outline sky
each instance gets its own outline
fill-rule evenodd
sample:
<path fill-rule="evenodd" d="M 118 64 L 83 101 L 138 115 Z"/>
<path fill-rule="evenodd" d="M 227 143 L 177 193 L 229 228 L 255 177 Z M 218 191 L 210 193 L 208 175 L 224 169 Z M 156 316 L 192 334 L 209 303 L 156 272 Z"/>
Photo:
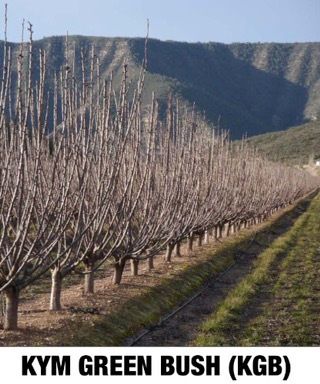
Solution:
<path fill-rule="evenodd" d="M 20 42 L 22 34 L 22 21 L 33 23 L 34 39 L 38 39 L 55 35 L 78 35 L 116 37 L 145 37 L 147 28 L 147 19 L 150 24 L 150 38 L 190 42 L 207 42 L 211 41 L 224 43 L 245 42 L 320 42 L 320 0 L 5 0 L 0 0 L 0 38 L 3 39 L 5 2 L 8 4 L 8 41 Z"/>

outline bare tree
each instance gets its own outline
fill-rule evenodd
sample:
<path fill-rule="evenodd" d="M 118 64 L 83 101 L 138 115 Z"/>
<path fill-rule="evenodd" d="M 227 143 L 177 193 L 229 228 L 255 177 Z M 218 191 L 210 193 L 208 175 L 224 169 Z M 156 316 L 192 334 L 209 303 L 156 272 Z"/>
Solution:
<path fill-rule="evenodd" d="M 12 102 L 13 97 L 9 92 L 15 92 L 17 96 L 13 118 L 9 123 L 8 130 L 5 116 L 2 115 L 2 123 L 1 130 L 3 137 L 1 144 L 1 195 L 0 219 L 1 223 L 0 250 L 0 290 L 4 292 L 6 299 L 5 329 L 16 329 L 19 292 L 25 287 L 31 284 L 57 263 L 63 252 L 56 252 L 56 247 L 60 239 L 65 237 L 70 228 L 70 220 L 80 197 L 71 194 L 76 174 L 68 144 L 68 136 L 63 133 L 52 148 L 46 136 L 49 96 L 45 94 L 46 74 L 46 53 L 39 52 L 39 66 L 38 81 L 34 80 L 33 62 L 34 58 L 32 36 L 32 26 L 29 25 L 30 40 L 28 44 L 22 43 L 18 56 L 17 90 L 11 87 L 8 92 L 2 90 L 1 111 L 5 113 L 8 101 Z M 11 83 L 12 73 L 9 65 L 11 61 L 10 50 L 6 49 L 5 61 L 9 64 L 5 70 L 6 84 Z M 80 241 L 78 236 L 74 242 Z"/>
<path fill-rule="evenodd" d="M 127 260 L 131 260 L 133 274 L 137 274 L 139 261 L 147 259 L 152 261 L 154 256 L 166 248 L 166 259 L 169 263 L 175 246 L 179 252 L 180 241 L 187 239 L 191 251 L 196 235 L 200 246 L 205 233 L 213 232 L 216 238 L 221 236 L 224 227 L 227 234 L 250 222 L 260 222 L 277 210 L 293 202 L 319 185 L 319 180 L 299 170 L 272 163 L 259 156 L 243 142 L 238 146 L 232 145 L 226 132 L 211 128 L 193 107 L 183 107 L 169 95 L 166 119 L 161 121 L 155 94 L 151 96 L 149 112 L 144 114 L 141 102 L 147 66 L 146 52 L 139 79 L 130 98 L 128 90 L 128 63 L 124 62 L 122 82 L 119 91 L 113 89 L 112 78 L 108 81 L 100 79 L 100 64 L 93 46 L 91 50 L 90 69 L 85 66 L 85 51 L 80 51 L 81 79 L 75 77 L 76 53 L 70 50 L 66 38 L 66 61 L 55 77 L 53 91 L 47 92 L 47 54 L 41 50 L 36 56 L 33 49 L 32 27 L 29 23 L 29 43 L 22 42 L 17 55 L 17 74 L 13 76 L 11 48 L 6 40 L 6 21 L 5 24 L 4 58 L 0 91 L 0 291 L 4 292 L 6 300 L 5 329 L 17 329 L 19 292 L 50 270 L 52 275 L 50 310 L 61 309 L 60 298 L 63 278 L 73 271 L 85 274 L 84 293 L 94 292 L 94 273 L 108 258 L 114 261 L 114 284 L 120 284 Z M 48 132 L 51 119 L 54 126 L 53 132 Z"/>

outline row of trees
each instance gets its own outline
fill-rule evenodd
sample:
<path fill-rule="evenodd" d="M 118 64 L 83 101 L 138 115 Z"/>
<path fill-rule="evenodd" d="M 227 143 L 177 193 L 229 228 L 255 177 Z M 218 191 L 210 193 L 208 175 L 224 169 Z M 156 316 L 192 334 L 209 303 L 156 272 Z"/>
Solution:
<path fill-rule="evenodd" d="M 128 86 L 128 63 L 124 63 L 120 90 L 114 91 L 112 79 L 100 79 L 99 60 L 93 46 L 90 53 L 82 51 L 78 55 L 66 45 L 66 57 L 64 65 L 56 75 L 54 84 L 48 84 L 46 77 L 48 66 L 46 51 L 33 52 L 32 26 L 29 25 L 30 41 L 22 45 L 16 58 L 12 57 L 10 46 L 5 39 L 0 96 L 0 288 L 6 299 L 5 329 L 17 329 L 19 292 L 51 270 L 52 279 L 50 310 L 61 309 L 60 298 L 63 278 L 75 270 L 84 274 L 84 293 L 94 292 L 94 273 L 108 258 L 114 262 L 114 283 L 119 285 L 126 262 L 131 259 L 133 273 L 137 273 L 140 259 L 149 259 L 151 269 L 153 257 L 166 247 L 166 260 L 170 261 L 174 247 L 179 251 L 181 241 L 187 238 L 190 250 L 195 236 L 201 239 L 212 230 L 215 237 L 221 236 L 222 228 L 233 231 L 254 221 L 261 220 L 315 188 L 319 181 L 299 170 L 271 163 L 260 157 L 243 143 L 236 146 L 230 142 L 226 133 L 209 127 L 193 108 L 182 106 L 169 95 L 166 117 L 160 119 L 155 94 L 151 96 L 147 112 L 140 105 L 146 71 L 146 58 L 142 66 L 140 77 L 134 88 Z M 77 65 L 82 69 L 80 79 L 75 76 Z M 13 70 L 12 60 L 17 60 L 17 71 Z"/>

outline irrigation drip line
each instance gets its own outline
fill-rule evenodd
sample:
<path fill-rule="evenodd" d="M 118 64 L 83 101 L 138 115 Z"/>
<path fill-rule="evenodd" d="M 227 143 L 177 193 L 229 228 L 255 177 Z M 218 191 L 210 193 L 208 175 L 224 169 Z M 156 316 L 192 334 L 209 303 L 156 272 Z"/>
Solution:
<path fill-rule="evenodd" d="M 145 331 L 130 342 L 128 346 L 133 346 L 144 337 L 150 333 L 157 328 L 161 327 L 165 322 L 176 315 L 176 314 L 187 306 L 203 293 L 206 290 L 216 283 L 222 277 L 234 267 L 237 262 L 236 261 L 233 263 L 224 271 L 219 276 L 203 286 L 200 290 L 186 301 L 180 306 L 163 318 L 156 324 L 151 326 Z"/>
<path fill-rule="evenodd" d="M 218 276 L 206 284 L 197 292 L 186 301 L 180 306 L 159 321 L 157 324 L 149 326 L 145 331 L 131 341 L 127 346 L 133 346 L 144 337 L 149 334 L 157 328 L 161 327 L 166 321 L 173 317 L 179 312 L 191 303 L 208 289 L 216 283 L 224 276 L 237 264 L 239 256 L 252 245 L 255 240 L 257 233 L 258 232 L 254 231 L 253 236 L 248 246 L 238 252 L 240 254 L 235 256 L 235 261 Z"/>

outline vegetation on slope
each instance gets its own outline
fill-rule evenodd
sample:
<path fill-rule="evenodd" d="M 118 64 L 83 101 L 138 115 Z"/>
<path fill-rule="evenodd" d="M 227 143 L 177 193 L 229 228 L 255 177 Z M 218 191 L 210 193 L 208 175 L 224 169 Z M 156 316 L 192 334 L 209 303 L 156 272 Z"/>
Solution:
<path fill-rule="evenodd" d="M 234 44 L 228 45 L 216 43 L 195 44 L 151 40 L 149 46 L 149 62 L 150 82 L 154 74 L 165 76 L 165 80 L 174 78 L 180 95 L 191 103 L 195 101 L 200 110 L 205 110 L 207 118 L 215 124 L 220 116 L 224 128 L 230 129 L 232 138 L 241 138 L 245 133 L 249 136 L 288 128 L 319 116 L 320 104 L 316 95 L 319 88 L 320 62 L 319 47 L 318 43 L 308 44 Z M 128 41 L 133 56 L 141 61 L 143 54 L 143 41 L 139 39 L 133 39 Z"/>
<path fill-rule="evenodd" d="M 220 118 L 222 128 L 229 129 L 233 139 L 238 139 L 245 135 L 251 136 L 272 131 L 283 130 L 320 116 L 320 101 L 317 95 L 320 88 L 320 54 L 319 43 L 291 44 L 234 44 L 228 45 L 216 43 L 185 43 L 150 39 L 148 45 L 148 75 L 146 80 L 144 101 L 150 100 L 150 95 L 153 90 L 160 101 L 160 109 L 163 111 L 169 89 L 184 102 L 190 105 L 195 103 L 199 111 L 204 111 L 209 122 L 216 126 Z M 97 54 L 101 63 L 101 79 L 107 77 L 113 71 L 115 88 L 120 81 L 123 61 L 127 58 L 130 66 L 129 79 L 137 80 L 144 54 L 144 39 L 107 38 L 99 37 L 68 36 L 68 57 L 71 58 L 74 45 L 83 47 L 84 56 L 90 69 L 91 45 L 95 45 Z M 49 83 L 53 84 L 53 76 L 63 64 L 66 50 L 64 36 L 53 36 L 35 42 L 35 48 L 47 50 L 49 67 L 47 73 Z M 12 62 L 15 67 L 19 44 L 11 44 L 14 56 Z M 81 59 L 79 51 L 76 56 L 76 63 Z M 0 61 L 4 60 L 1 52 Z"/>
<path fill-rule="evenodd" d="M 285 131 L 274 132 L 256 136 L 247 139 L 248 143 L 257 149 L 262 154 L 267 156 L 267 158 L 273 161 L 278 161 L 290 165 L 297 165 L 301 166 L 307 164 L 320 157 L 320 121 L 315 121 L 303 125 L 291 128 Z"/>

